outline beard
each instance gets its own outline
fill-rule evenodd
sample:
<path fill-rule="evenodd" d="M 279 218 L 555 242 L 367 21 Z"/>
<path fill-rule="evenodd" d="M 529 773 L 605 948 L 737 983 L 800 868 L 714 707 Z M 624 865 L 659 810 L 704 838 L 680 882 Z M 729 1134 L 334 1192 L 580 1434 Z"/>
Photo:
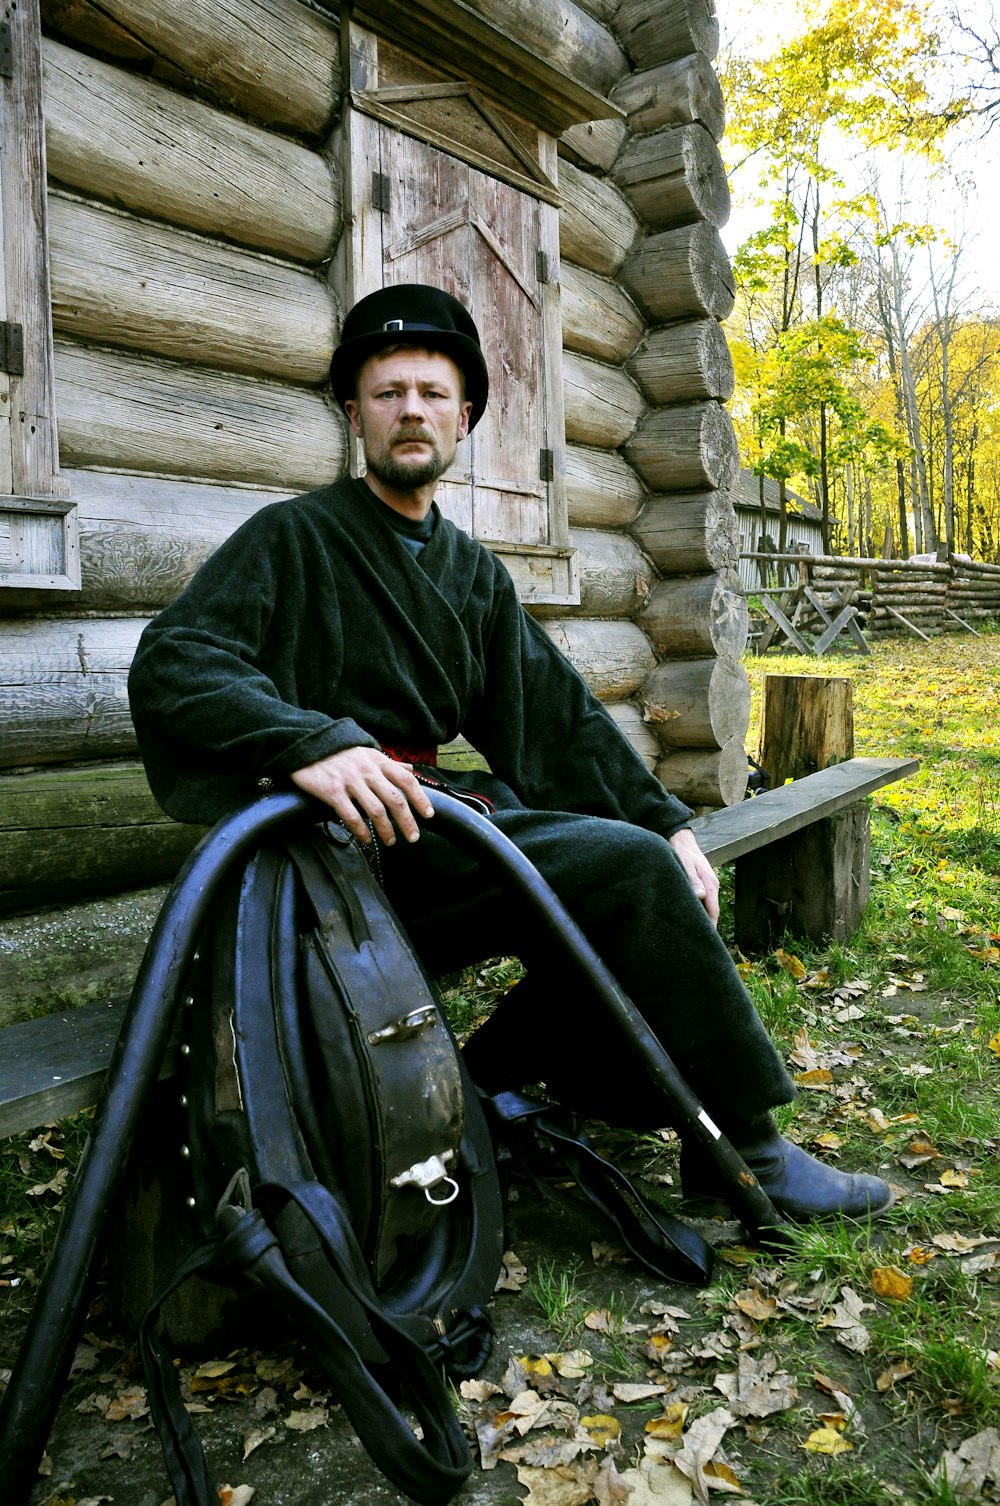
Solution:
<path fill-rule="evenodd" d="M 435 482 L 445 473 L 454 458 L 454 446 L 450 455 L 443 454 L 434 437 L 421 430 L 399 433 L 391 437 L 384 449 L 370 453 L 366 443 L 365 460 L 367 470 L 385 485 L 400 491 L 414 491 Z M 431 453 L 424 458 L 416 457 L 407 458 L 397 457 L 393 452 L 393 443 L 417 438 L 431 446 Z"/>

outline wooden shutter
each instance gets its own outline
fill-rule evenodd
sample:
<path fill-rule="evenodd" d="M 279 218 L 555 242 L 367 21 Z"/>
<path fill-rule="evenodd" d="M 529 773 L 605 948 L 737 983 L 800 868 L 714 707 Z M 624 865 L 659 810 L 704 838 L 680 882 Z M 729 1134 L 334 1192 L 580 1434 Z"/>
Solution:
<path fill-rule="evenodd" d="M 50 300 L 47 256 L 45 156 L 41 106 L 41 62 L 38 0 L 0 0 L 0 243 L 0 593 L 11 588 L 79 589 L 75 509 L 58 474 Z"/>
<path fill-rule="evenodd" d="M 554 141 L 532 130 L 535 151 L 469 84 L 434 79 L 427 68 L 352 26 L 354 74 L 347 130 L 350 142 L 353 222 L 347 290 L 350 302 L 384 285 L 424 281 L 452 292 L 471 310 L 479 328 L 490 375 L 490 402 L 483 420 L 459 449 L 455 464 L 440 484 L 437 498 L 448 517 L 503 555 L 524 599 L 561 603 L 578 601 L 576 571 L 566 520 L 558 267 L 558 220 Z"/>

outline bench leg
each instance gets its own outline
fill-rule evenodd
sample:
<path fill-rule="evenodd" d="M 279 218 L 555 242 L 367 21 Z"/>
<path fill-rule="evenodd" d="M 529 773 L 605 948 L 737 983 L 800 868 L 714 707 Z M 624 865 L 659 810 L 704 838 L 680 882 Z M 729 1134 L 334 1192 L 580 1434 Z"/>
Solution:
<path fill-rule="evenodd" d="M 818 943 L 830 940 L 845 941 L 858 929 L 868 903 L 870 888 L 870 821 L 868 801 L 862 801 L 737 860 L 735 867 L 735 940 L 747 954 L 766 950 L 785 932 Z"/>

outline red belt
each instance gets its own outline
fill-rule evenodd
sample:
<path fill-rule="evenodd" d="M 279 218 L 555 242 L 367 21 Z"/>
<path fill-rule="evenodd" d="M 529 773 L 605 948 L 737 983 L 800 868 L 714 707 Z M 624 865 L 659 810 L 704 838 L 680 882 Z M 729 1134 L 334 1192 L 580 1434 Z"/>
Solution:
<path fill-rule="evenodd" d="M 437 747 L 425 748 L 411 748 L 398 745 L 389 745 L 381 744 L 381 751 L 392 760 L 417 765 L 436 767 L 438 760 L 438 751 Z"/>

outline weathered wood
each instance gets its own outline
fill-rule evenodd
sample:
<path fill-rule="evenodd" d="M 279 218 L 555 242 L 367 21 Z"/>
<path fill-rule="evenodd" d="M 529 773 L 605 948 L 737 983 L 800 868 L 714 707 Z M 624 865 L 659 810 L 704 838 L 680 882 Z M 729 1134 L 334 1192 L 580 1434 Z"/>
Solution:
<path fill-rule="evenodd" d="M 739 658 L 745 649 L 749 620 L 747 605 L 738 576 L 734 571 L 722 571 L 711 575 L 669 578 L 660 581 L 637 620 L 658 652 L 670 658 L 692 658 L 714 656 Z"/>
<path fill-rule="evenodd" d="M 543 628 L 587 682 L 594 694 L 603 701 L 625 700 L 636 694 L 654 666 L 655 661 L 647 637 L 633 622 L 578 619 L 543 620 Z"/>
<path fill-rule="evenodd" d="M 724 811 L 715 811 L 690 823 L 704 851 L 716 868 L 806 828 L 811 823 L 828 817 L 881 788 L 920 770 L 917 759 L 855 757 L 775 790 L 771 790 Z"/>
<path fill-rule="evenodd" d="M 350 9 L 353 20 L 436 67 L 445 59 L 450 72 L 472 81 L 493 99 L 554 137 L 575 124 L 617 114 L 605 95 L 628 70 L 628 61 L 611 34 L 570 0 L 559 0 L 558 4 L 537 5 L 531 0 L 507 0 L 499 7 L 491 0 L 355 0 Z"/>
<path fill-rule="evenodd" d="M 51 326 L 48 318 L 49 286 L 46 244 L 45 158 L 41 103 L 40 30 L 36 4 L 7 4 L 0 15 L 9 62 L 0 72 L 0 320 L 21 326 L 21 361 L 11 362 L 0 378 L 0 493 L 52 499 L 66 494 L 58 475 Z"/>
<path fill-rule="evenodd" d="M 622 0 L 615 17 L 614 29 L 638 68 L 648 68 L 694 52 L 701 52 L 708 58 L 714 58 L 719 48 L 719 28 L 713 0 L 660 0 L 654 5 L 648 0 Z"/>
<path fill-rule="evenodd" d="M 99 1094 L 124 1012 L 124 1001 L 106 1001 L 67 1011 L 62 1015 L 22 1022 L 5 1032 L 0 1060 L 0 1137 L 20 1133 L 93 1105 Z"/>
<path fill-rule="evenodd" d="M 636 135 L 663 127 L 697 122 L 704 126 L 716 141 L 721 139 L 724 129 L 724 104 L 721 83 L 710 61 L 701 52 L 693 54 L 642 72 L 633 73 L 616 86 L 612 93 L 612 100 L 626 111 L 630 131 Z"/>
<path fill-rule="evenodd" d="M 629 135 L 629 128 L 622 119 L 614 119 L 589 122 L 573 126 L 560 137 L 559 148 L 561 154 L 587 167 L 595 167 L 606 172 L 612 167 Z"/>
<path fill-rule="evenodd" d="M 577 548 L 580 588 L 580 604 L 568 615 L 600 617 L 633 617 L 649 596 L 655 580 L 655 572 L 636 544 L 626 534 L 575 528 L 571 532 L 572 543 Z M 565 613 L 567 608 L 552 609 Z"/>
<path fill-rule="evenodd" d="M 0 768 L 30 765 L 134 755 L 136 744 L 127 701 L 127 674 L 145 620 L 133 618 L 55 620 L 0 619 L 0 721 L 5 729 L 0 751 Z"/>
<path fill-rule="evenodd" d="M 867 803 L 858 803 L 736 862 L 735 880 L 734 936 L 741 949 L 749 954 L 767 950 L 786 933 L 818 943 L 850 940 L 862 922 L 870 894 L 870 817 Z"/>
<path fill-rule="evenodd" d="M 697 574 L 725 569 L 735 570 L 738 562 L 740 541 L 738 521 L 728 492 L 708 491 L 690 494 L 682 493 L 651 497 L 632 526 L 632 532 L 660 571 L 667 574 Z"/>
<path fill-rule="evenodd" d="M 624 454 L 653 492 L 685 491 L 707 489 L 728 489 L 734 482 L 739 469 L 738 446 L 730 415 L 719 403 L 711 402 L 651 410 L 642 418 Z"/>
<path fill-rule="evenodd" d="M 646 405 L 635 383 L 622 369 L 567 351 L 563 357 L 563 370 L 566 438 L 570 442 L 612 449 L 624 444 L 633 433 Z"/>
<path fill-rule="evenodd" d="M 564 261 L 561 267 L 561 299 L 563 343 L 565 348 L 601 360 L 620 365 L 635 348 L 645 328 L 644 321 L 629 296 L 611 280 Z"/>
<path fill-rule="evenodd" d="M 748 763 L 741 739 L 733 739 L 720 750 L 671 749 L 657 763 L 656 774 L 665 787 L 690 806 L 727 806 L 742 801 L 747 788 Z"/>
<path fill-rule="evenodd" d="M 650 404 L 659 406 L 688 401 L 716 399 L 726 402 L 732 395 L 735 384 L 733 359 L 723 330 L 716 320 L 700 319 L 677 323 L 651 330 L 628 361 L 626 368 L 637 382 Z"/>
<path fill-rule="evenodd" d="M 605 705 L 606 710 L 642 758 L 652 773 L 655 769 L 661 755 L 660 745 L 648 724 L 644 721 L 640 712 L 631 702 L 613 702 Z"/>
<path fill-rule="evenodd" d="M 776 789 L 786 782 L 844 762 L 854 756 L 853 703 L 853 683 L 848 677 L 767 674 L 764 683 L 761 763 L 768 775 L 771 789 Z"/>
<path fill-rule="evenodd" d="M 890 607 L 885 610 L 890 617 L 897 621 L 914 634 L 925 641 L 930 641 L 929 635 L 916 625 L 912 618 L 908 618 L 901 613 Z"/>
<path fill-rule="evenodd" d="M 749 679 L 741 663 L 734 657 L 668 661 L 657 666 L 643 687 L 642 700 L 645 718 L 664 747 L 721 748 L 732 740 L 744 740 L 749 725 L 751 700 Z"/>
<path fill-rule="evenodd" d="M 622 265 L 621 283 L 651 320 L 661 321 L 701 316 L 724 319 L 731 313 L 735 302 L 735 283 L 730 261 L 717 231 L 710 224 L 699 223 L 645 237 Z"/>
<path fill-rule="evenodd" d="M 320 393 L 203 370 L 199 371 L 105 350 L 89 350 L 59 341 L 56 356 L 57 392 L 61 451 L 68 464 L 100 466 L 218 480 L 285 484 L 290 491 L 303 490 L 335 480 L 343 473 L 346 457 L 345 428 L 331 401 Z"/>
<path fill-rule="evenodd" d="M 56 181 L 139 213 L 299 261 L 318 263 L 328 256 L 342 229 L 340 180 L 336 165 L 314 151 L 159 85 L 47 39 L 44 43 L 44 112 L 49 175 Z"/>
<path fill-rule="evenodd" d="M 725 224 L 729 216 L 731 203 L 727 177 L 719 149 L 711 134 L 698 124 L 668 128 L 631 139 L 613 168 L 613 180 L 623 190 L 639 216 L 652 232 L 659 232 L 680 225 L 703 221 L 717 228 Z"/>
<path fill-rule="evenodd" d="M 46 0 L 46 19 L 64 35 L 93 44 L 95 25 L 105 22 L 104 34 L 115 51 L 115 37 L 130 39 L 133 58 L 164 69 L 170 81 L 180 74 L 227 107 L 296 134 L 319 136 L 330 127 L 340 96 L 339 45 L 335 17 L 327 18 L 295 0 L 213 0 L 209 5 L 196 0 L 113 0 L 71 5 Z M 98 10 L 99 22 L 88 13 Z M 112 32 L 107 23 L 118 24 Z"/>
<path fill-rule="evenodd" d="M 141 767 L 135 765 L 128 780 L 116 769 L 89 768 L 0 778 L 0 828 L 5 862 L 0 880 L 0 914 L 9 915 L 104 894 L 117 893 L 136 884 L 149 885 L 172 880 L 205 829 L 170 821 L 159 809 L 149 791 Z"/>
<path fill-rule="evenodd" d="M 566 484 L 570 524 L 582 527 L 627 527 L 635 518 L 645 499 L 646 494 L 634 470 L 615 452 L 569 444 L 566 455 Z"/>
<path fill-rule="evenodd" d="M 595 272 L 612 276 L 619 270 L 641 233 L 639 219 L 623 194 L 614 184 L 586 173 L 567 161 L 560 166 L 559 182 L 562 206 L 559 218 L 560 253 L 564 259 Z"/>
<path fill-rule="evenodd" d="M 336 305 L 326 282 L 299 269 L 55 194 L 50 197 L 50 240 L 53 324 L 62 333 L 200 365 L 312 384 L 326 381 L 338 323 Z"/>

